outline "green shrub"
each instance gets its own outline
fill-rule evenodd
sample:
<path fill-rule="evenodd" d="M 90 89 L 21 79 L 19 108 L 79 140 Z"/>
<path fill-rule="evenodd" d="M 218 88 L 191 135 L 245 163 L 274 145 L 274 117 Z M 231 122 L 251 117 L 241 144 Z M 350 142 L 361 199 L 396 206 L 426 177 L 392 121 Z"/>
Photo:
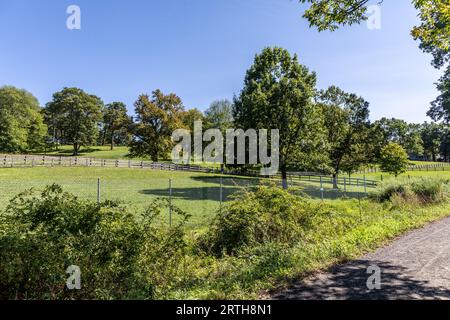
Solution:
<path fill-rule="evenodd" d="M 201 243 L 202 247 L 208 251 L 220 256 L 222 253 L 233 254 L 242 247 L 255 245 L 273 241 L 285 243 L 299 240 L 304 230 L 308 227 L 311 216 L 319 209 L 308 202 L 277 187 L 261 186 L 253 192 L 244 192 L 233 201 L 227 204 L 216 217 L 209 231 Z"/>
<path fill-rule="evenodd" d="M 391 179 L 384 182 L 373 192 L 370 194 L 370 198 L 378 202 L 385 202 L 390 201 L 415 204 L 424 204 L 437 203 L 446 201 L 449 192 L 447 192 L 450 181 L 445 179 L 419 178 L 412 179 Z"/>
<path fill-rule="evenodd" d="M 5 214 L 0 216 L 0 299 L 104 299 L 155 298 L 167 291 L 178 279 L 174 276 L 176 267 L 184 254 L 185 246 L 183 228 L 187 216 L 176 208 L 172 209 L 183 216 L 179 225 L 172 228 L 155 225 L 155 219 L 168 204 L 163 201 L 154 202 L 139 222 L 123 207 L 113 201 L 100 204 L 80 200 L 71 194 L 65 193 L 58 185 L 52 185 L 39 193 L 33 190 L 26 191 L 12 200 Z M 81 290 L 67 290 L 66 283 L 68 276 L 65 269 L 73 264 L 81 268 Z"/>

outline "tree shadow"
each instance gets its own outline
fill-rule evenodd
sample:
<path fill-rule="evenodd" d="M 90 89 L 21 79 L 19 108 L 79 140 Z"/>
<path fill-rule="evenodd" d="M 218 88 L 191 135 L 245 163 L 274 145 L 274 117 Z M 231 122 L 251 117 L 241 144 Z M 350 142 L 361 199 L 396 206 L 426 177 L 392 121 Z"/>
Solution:
<path fill-rule="evenodd" d="M 208 200 L 215 201 L 219 202 L 221 199 L 220 186 L 209 187 L 201 187 L 193 188 L 195 187 L 181 188 L 172 188 L 172 198 L 176 199 L 191 200 Z M 169 197 L 170 193 L 168 188 L 163 189 L 147 189 L 138 191 L 140 194 L 157 196 L 158 197 Z M 224 187 L 222 190 L 222 202 L 233 200 L 232 195 L 239 191 L 241 191 L 244 189 L 237 187 L 236 188 L 230 187 Z"/>
<path fill-rule="evenodd" d="M 397 300 L 434 299 L 450 299 L 450 290 L 443 287 L 431 287 L 427 281 L 418 280 L 408 277 L 408 271 L 406 268 L 381 261 L 357 260 L 352 262 L 330 268 L 326 273 L 316 275 L 304 280 L 299 284 L 291 286 L 288 290 L 273 296 L 274 299 L 291 300 Z M 381 284 L 380 289 L 369 290 L 367 286 L 368 278 L 374 274 L 367 272 L 369 266 L 378 266 L 381 271 Z"/>
<path fill-rule="evenodd" d="M 341 199 L 346 198 L 357 199 L 361 199 L 366 198 L 367 194 L 363 192 L 353 191 L 348 191 L 344 192 L 343 190 L 325 189 L 322 193 L 320 187 L 316 187 L 307 185 L 309 186 L 300 186 L 300 191 L 308 196 L 312 198 L 319 199 L 323 198 L 329 200 Z"/>

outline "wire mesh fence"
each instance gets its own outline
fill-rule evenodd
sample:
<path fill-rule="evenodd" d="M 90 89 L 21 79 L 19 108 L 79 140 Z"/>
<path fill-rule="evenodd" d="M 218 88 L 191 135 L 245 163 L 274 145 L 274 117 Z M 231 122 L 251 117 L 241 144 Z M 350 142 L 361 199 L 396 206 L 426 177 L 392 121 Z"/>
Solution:
<path fill-rule="evenodd" d="M 282 186 L 281 179 L 277 177 L 268 178 L 256 177 L 235 176 L 189 172 L 176 172 L 152 170 L 140 170 L 124 168 L 69 168 L 65 167 L 55 168 L 35 167 L 37 168 L 12 168 L 0 170 L 0 211 L 4 210 L 12 198 L 25 190 L 32 189 L 40 191 L 49 185 L 58 184 L 66 191 L 84 200 L 95 202 L 102 202 L 106 200 L 117 201 L 127 206 L 130 211 L 139 215 L 155 200 L 159 198 L 170 199 L 171 203 L 191 215 L 190 225 L 201 225 L 211 220 L 227 203 L 246 190 L 262 185 L 271 185 Z M 343 198 L 363 198 L 370 188 L 362 179 L 350 181 L 344 178 L 337 180 L 339 188 L 334 188 L 332 178 L 311 176 L 307 177 L 291 175 L 288 180 L 289 190 L 301 196 L 319 200 Z M 164 219 L 168 222 L 170 218 L 168 213 Z"/>

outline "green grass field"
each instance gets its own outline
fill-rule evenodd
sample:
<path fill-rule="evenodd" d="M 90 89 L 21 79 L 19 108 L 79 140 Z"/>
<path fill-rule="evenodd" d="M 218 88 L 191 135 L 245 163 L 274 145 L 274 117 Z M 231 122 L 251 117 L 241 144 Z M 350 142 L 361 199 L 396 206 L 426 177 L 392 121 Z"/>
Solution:
<path fill-rule="evenodd" d="M 202 225 L 208 223 L 220 207 L 220 176 L 211 174 L 119 168 L 81 167 L 57 167 L 51 168 L 41 167 L 33 168 L 0 168 L 0 209 L 5 208 L 12 197 L 27 189 L 34 188 L 41 189 L 47 185 L 56 183 L 62 186 L 64 190 L 73 193 L 81 198 L 93 201 L 97 201 L 97 189 L 98 179 L 100 179 L 100 194 L 101 200 L 118 200 L 127 204 L 138 213 L 143 212 L 148 205 L 154 200 L 161 197 L 169 198 L 169 179 L 172 183 L 172 203 L 192 215 L 190 222 L 192 226 Z M 232 176 L 223 176 L 222 181 L 223 190 L 222 195 L 223 202 L 231 199 L 233 194 L 260 183 L 273 183 L 280 184 L 280 181 L 272 181 Z M 296 181 L 294 185 L 299 194 L 320 200 L 322 196 L 319 183 L 305 181 L 300 183 Z M 324 184 L 323 199 L 333 199 L 343 197 L 343 193 L 332 189 L 332 184 Z M 364 196 L 362 187 L 350 187 L 346 196 L 355 198 Z"/>
<path fill-rule="evenodd" d="M 11 198 L 23 191 L 32 187 L 41 189 L 47 185 L 56 183 L 62 186 L 65 190 L 85 199 L 97 201 L 97 182 L 100 178 L 100 200 L 118 200 L 128 205 L 138 214 L 144 211 L 151 202 L 160 197 L 169 198 L 169 180 L 172 179 L 172 197 L 173 203 L 191 215 L 190 226 L 204 225 L 210 222 L 220 207 L 220 176 L 200 173 L 163 171 L 119 168 L 75 167 L 67 168 L 52 168 L 37 167 L 31 168 L 0 169 L 0 209 L 5 208 Z M 371 188 L 349 186 L 344 194 L 343 185 L 340 190 L 333 190 L 331 183 L 324 183 L 322 191 L 318 182 L 309 182 L 305 178 L 300 181 L 288 181 L 299 195 L 309 197 L 318 201 L 332 201 L 345 198 L 362 198 L 366 195 L 364 191 L 370 192 Z M 223 186 L 222 197 L 223 201 L 230 200 L 232 195 L 237 192 L 242 192 L 244 188 L 262 183 L 269 183 L 268 180 L 260 180 L 256 178 L 245 178 L 233 176 L 225 176 L 222 180 Z M 127 155 L 129 150 L 125 147 L 117 147 L 112 151 L 107 146 L 88 149 L 82 149 L 80 156 L 107 159 L 124 159 Z M 417 177 L 421 176 L 436 177 L 450 177 L 450 171 L 443 171 L 439 170 L 405 172 L 401 177 Z M 365 175 L 366 179 L 378 180 L 395 179 L 386 173 L 370 173 Z M 71 155 L 71 146 L 63 146 L 60 151 L 46 154 Z M 364 174 L 356 174 L 352 178 L 363 178 Z M 280 180 L 271 182 L 280 185 Z"/>
<path fill-rule="evenodd" d="M 129 150 L 128 152 L 128 147 L 120 146 L 114 147 L 114 150 L 110 150 L 110 146 L 95 146 L 91 147 L 82 147 L 78 156 L 81 157 L 86 157 L 104 159 L 124 159 L 128 158 Z M 64 156 L 73 156 L 73 146 L 60 146 L 58 151 L 51 151 L 40 153 L 39 154 L 47 155 Z"/>
<path fill-rule="evenodd" d="M 62 186 L 64 190 L 73 193 L 81 198 L 96 201 L 97 197 L 97 183 L 100 178 L 100 188 L 101 200 L 118 200 L 127 204 L 138 213 L 143 211 L 152 201 L 160 197 L 169 197 L 169 179 L 172 179 L 172 192 L 173 204 L 192 214 L 191 224 L 195 225 L 207 223 L 220 206 L 220 176 L 199 173 L 177 172 L 149 170 L 114 168 L 87 168 L 83 167 L 61 168 L 41 168 L 17 169 L 0 169 L 0 208 L 4 208 L 12 197 L 26 189 L 33 188 L 41 189 L 47 185 L 56 183 Z M 257 180 L 237 177 L 223 177 L 223 200 L 229 199 L 230 195 L 244 187 L 257 183 Z"/>

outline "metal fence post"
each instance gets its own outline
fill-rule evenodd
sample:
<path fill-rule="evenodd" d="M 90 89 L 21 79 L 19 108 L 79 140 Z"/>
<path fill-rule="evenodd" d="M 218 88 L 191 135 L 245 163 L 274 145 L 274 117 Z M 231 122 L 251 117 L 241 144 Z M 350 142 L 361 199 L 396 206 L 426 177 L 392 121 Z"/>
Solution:
<path fill-rule="evenodd" d="M 347 181 L 345 176 L 344 178 L 344 197 L 346 197 L 347 187 Z"/>
<path fill-rule="evenodd" d="M 97 183 L 97 204 L 100 204 L 100 178 L 98 178 Z"/>
<path fill-rule="evenodd" d="M 223 196 L 223 178 L 224 177 L 220 176 L 220 213 L 222 212 L 222 208 Z"/>
<path fill-rule="evenodd" d="M 324 190 L 323 185 L 322 176 L 320 176 L 320 184 L 321 198 L 323 202 L 324 199 Z"/>
<path fill-rule="evenodd" d="M 364 193 L 367 194 L 366 178 L 366 177 L 364 174 Z"/>
<path fill-rule="evenodd" d="M 171 228 L 172 226 L 172 179 L 169 179 L 169 224 Z"/>

